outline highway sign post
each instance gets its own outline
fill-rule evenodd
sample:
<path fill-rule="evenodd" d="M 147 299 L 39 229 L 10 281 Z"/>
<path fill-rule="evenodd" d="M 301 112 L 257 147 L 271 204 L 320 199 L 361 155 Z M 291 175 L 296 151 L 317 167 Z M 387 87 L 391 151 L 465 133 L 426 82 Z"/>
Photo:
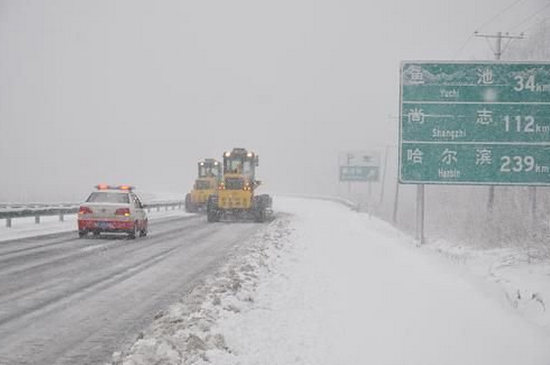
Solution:
<path fill-rule="evenodd" d="M 352 182 L 368 182 L 368 194 L 370 199 L 372 187 L 372 182 L 379 181 L 380 175 L 380 155 L 378 151 L 349 151 L 339 155 L 339 178 L 340 182 L 347 182 L 348 186 L 348 194 L 351 198 L 352 192 L 351 186 Z"/>
<path fill-rule="evenodd" d="M 519 63 L 487 62 L 465 63 L 439 62 L 403 62 L 401 70 L 400 147 L 400 182 L 413 184 L 504 185 L 550 185 L 550 63 Z"/>
<path fill-rule="evenodd" d="M 424 210 L 424 184 L 473 185 L 487 185 L 550 186 L 550 63 L 506 62 L 437 62 L 413 61 L 401 63 L 399 155 L 399 183 L 418 185 L 417 200 L 417 238 L 423 242 Z"/>
<path fill-rule="evenodd" d="M 339 174 L 341 182 L 370 182 L 379 180 L 380 158 L 378 151 L 350 151 L 340 155 L 340 161 Z"/>

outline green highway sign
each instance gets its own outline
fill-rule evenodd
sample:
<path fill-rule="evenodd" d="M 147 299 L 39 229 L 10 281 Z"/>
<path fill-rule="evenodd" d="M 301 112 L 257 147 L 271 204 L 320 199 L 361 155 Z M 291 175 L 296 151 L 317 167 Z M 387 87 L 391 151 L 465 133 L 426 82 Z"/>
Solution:
<path fill-rule="evenodd" d="M 379 166 L 340 166 L 340 181 L 379 181 Z"/>
<path fill-rule="evenodd" d="M 400 132 L 400 182 L 405 183 L 516 185 L 550 185 L 550 63 L 527 63 L 479 62 L 469 63 L 437 62 L 403 62 L 401 68 Z"/>
<path fill-rule="evenodd" d="M 402 110 L 401 124 L 403 140 L 414 141 L 422 140 L 456 142 L 546 142 L 550 141 L 550 104 L 535 107 L 531 104 L 525 105 L 515 105 L 459 104 L 437 104 L 407 103 Z"/>
<path fill-rule="evenodd" d="M 379 180 L 380 153 L 375 150 L 355 150 L 353 151 L 348 151 L 339 155 L 339 174 L 341 182 L 370 182 Z"/>
<path fill-rule="evenodd" d="M 402 93 L 402 101 L 425 102 L 471 102 L 504 103 L 539 102 L 548 103 L 550 96 L 550 63 L 521 63 L 489 62 L 459 63 L 447 62 L 443 63 L 411 62 L 404 62 L 401 69 Z"/>
<path fill-rule="evenodd" d="M 452 143 L 438 144 L 404 142 L 402 146 L 403 152 L 401 158 L 402 176 L 406 176 L 409 183 L 424 183 L 429 182 L 470 184 L 474 183 L 483 184 L 521 184 L 527 182 L 533 184 L 542 185 L 550 183 L 550 145 L 537 147 L 514 144 L 483 144 L 479 143 L 469 144 Z"/>

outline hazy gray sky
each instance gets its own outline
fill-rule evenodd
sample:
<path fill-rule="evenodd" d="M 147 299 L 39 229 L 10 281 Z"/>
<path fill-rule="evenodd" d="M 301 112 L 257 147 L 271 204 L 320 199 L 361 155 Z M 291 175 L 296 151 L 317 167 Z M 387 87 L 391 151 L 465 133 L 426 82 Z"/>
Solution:
<path fill-rule="evenodd" d="M 515 1 L 493 0 L 391 0 L 375 2 L 360 0 L 292 0 L 266 1 L 254 0 L 218 1 L 68 0 L 46 1 L 0 0 L 0 200 L 80 200 L 95 183 L 132 183 L 143 190 L 184 192 L 189 190 L 196 173 L 196 162 L 203 157 L 220 158 L 223 151 L 238 146 L 253 149 L 261 156 L 259 175 L 270 191 L 331 193 L 337 186 L 336 166 L 339 150 L 370 149 L 397 143 L 398 65 L 402 59 L 452 59 L 474 30 Z M 481 29 L 485 32 L 523 30 L 546 14 L 540 13 L 531 20 L 527 17 L 544 4 L 543 0 L 521 0 L 512 9 Z M 484 40 L 473 38 L 457 56 L 461 59 L 492 59 L 492 54 Z"/>

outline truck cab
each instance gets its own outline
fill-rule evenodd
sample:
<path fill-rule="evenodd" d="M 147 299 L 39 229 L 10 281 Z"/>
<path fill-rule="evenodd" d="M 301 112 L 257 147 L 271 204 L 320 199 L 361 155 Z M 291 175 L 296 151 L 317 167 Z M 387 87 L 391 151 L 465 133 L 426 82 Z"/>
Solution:
<path fill-rule="evenodd" d="M 191 192 L 186 195 L 185 206 L 187 212 L 197 212 L 204 209 L 210 195 L 215 194 L 222 177 L 222 163 L 214 159 L 205 159 L 205 160 L 198 162 L 198 175 Z"/>

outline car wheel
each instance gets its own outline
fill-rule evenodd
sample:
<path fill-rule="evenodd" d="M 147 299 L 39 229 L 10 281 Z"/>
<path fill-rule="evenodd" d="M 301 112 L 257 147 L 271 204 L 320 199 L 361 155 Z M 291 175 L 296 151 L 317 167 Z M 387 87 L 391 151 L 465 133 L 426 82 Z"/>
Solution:
<path fill-rule="evenodd" d="M 87 232 L 85 231 L 80 231 L 78 232 L 79 238 L 82 238 L 86 236 L 87 234 Z"/>
<path fill-rule="evenodd" d="M 146 237 L 148 233 L 148 223 L 146 220 L 144 227 L 140 232 L 140 237 Z"/>
<path fill-rule="evenodd" d="M 135 221 L 132 230 L 133 231 L 130 231 L 128 235 L 130 239 L 135 239 L 137 237 L 138 233 L 137 221 L 136 223 Z"/>

